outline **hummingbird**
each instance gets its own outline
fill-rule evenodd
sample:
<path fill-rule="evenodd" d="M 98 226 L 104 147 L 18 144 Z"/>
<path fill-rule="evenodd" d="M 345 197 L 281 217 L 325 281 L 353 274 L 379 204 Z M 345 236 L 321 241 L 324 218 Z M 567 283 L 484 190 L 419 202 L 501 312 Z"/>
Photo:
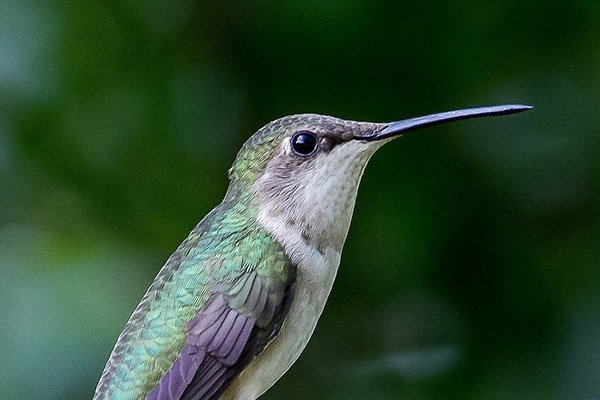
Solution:
<path fill-rule="evenodd" d="M 94 400 L 196 400 L 203 399 L 254 400 L 269 389 L 294 363 L 307 344 L 321 315 L 335 279 L 352 216 L 359 184 L 368 160 L 380 147 L 407 132 L 419 128 L 462 119 L 518 113 L 533 107 L 523 105 L 502 105 L 445 112 L 388 123 L 355 122 L 316 114 L 302 114 L 283 117 L 267 124 L 245 142 L 229 171 L 230 184 L 222 202 L 202 219 L 165 263 L 120 334 L 95 390 Z"/>

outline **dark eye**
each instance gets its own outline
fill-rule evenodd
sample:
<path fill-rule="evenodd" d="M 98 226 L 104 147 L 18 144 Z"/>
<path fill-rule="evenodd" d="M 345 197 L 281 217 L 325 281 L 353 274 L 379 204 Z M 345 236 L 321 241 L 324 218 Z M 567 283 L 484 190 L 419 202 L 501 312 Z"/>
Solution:
<path fill-rule="evenodd" d="M 294 134 L 291 140 L 291 146 L 294 153 L 300 156 L 309 156 L 313 154 L 317 148 L 318 142 L 316 135 L 311 132 L 303 131 Z"/>

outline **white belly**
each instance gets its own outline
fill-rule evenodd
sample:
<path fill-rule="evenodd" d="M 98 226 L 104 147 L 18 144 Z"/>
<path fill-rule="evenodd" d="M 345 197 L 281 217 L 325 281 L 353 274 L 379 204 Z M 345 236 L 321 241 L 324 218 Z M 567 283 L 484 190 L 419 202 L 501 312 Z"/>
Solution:
<path fill-rule="evenodd" d="M 336 276 L 339 263 L 339 253 L 332 251 L 329 257 L 322 259 L 321 263 L 326 265 L 306 267 L 298 266 L 295 292 L 286 318 L 277 337 L 254 359 L 232 383 L 228 390 L 223 394 L 222 399 L 229 400 L 253 400 L 257 398 L 273 385 L 291 366 L 297 359 L 307 344 L 322 312 Z"/>

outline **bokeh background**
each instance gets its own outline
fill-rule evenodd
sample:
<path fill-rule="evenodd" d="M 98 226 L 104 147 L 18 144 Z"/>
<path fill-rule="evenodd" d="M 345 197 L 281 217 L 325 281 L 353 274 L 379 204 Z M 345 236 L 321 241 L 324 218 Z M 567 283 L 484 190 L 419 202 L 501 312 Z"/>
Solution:
<path fill-rule="evenodd" d="M 412 133 L 379 151 L 365 173 L 336 285 L 313 338 L 300 359 L 263 399 L 591 399 L 600 395 L 600 95 L 600 3 L 596 1 L 343 1 L 283 0 L 254 2 L 184 1 L 62 1 L 0 0 L 0 399 L 89 399 L 119 332 L 159 268 L 188 232 L 222 198 L 227 186 L 227 171 L 242 143 L 263 124 L 282 115 L 312 111 L 357 120 L 388 121 L 456 108 L 507 103 L 534 104 L 535 110 L 514 116 L 465 121 Z"/>

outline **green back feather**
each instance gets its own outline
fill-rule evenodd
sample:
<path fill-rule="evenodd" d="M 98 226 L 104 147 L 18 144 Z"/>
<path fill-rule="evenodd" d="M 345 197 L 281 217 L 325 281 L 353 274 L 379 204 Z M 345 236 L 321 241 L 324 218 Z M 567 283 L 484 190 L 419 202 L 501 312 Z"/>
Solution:
<path fill-rule="evenodd" d="M 268 289 L 270 303 L 277 304 L 281 302 L 285 288 L 293 279 L 293 269 L 282 247 L 256 223 L 250 204 L 231 200 L 225 201 L 202 220 L 165 264 L 129 320 L 114 349 L 101 380 L 96 395 L 96 399 L 140 399 L 145 397 L 169 368 L 185 344 L 187 325 L 214 291 L 226 294 L 231 307 L 260 322 L 265 320 L 265 316 L 248 307 L 241 293 L 246 278 L 254 272 Z"/>

